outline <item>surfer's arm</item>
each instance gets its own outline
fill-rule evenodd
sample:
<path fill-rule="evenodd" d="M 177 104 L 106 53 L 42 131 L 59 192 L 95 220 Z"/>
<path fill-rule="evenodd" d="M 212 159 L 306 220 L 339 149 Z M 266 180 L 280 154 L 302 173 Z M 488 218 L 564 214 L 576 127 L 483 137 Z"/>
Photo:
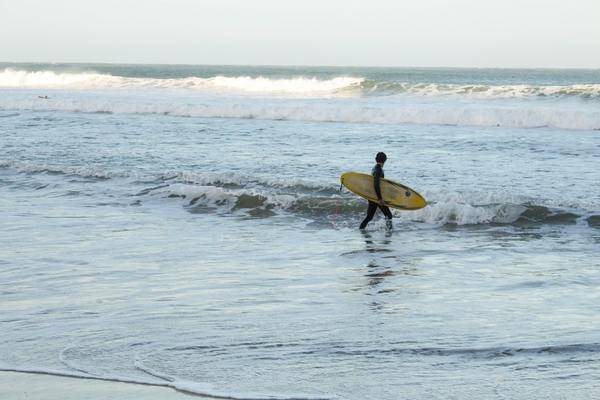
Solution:
<path fill-rule="evenodd" d="M 383 200 L 382 199 L 381 188 L 381 172 L 378 170 L 376 170 L 374 176 L 374 186 L 375 192 L 379 201 Z"/>
<path fill-rule="evenodd" d="M 382 200 L 381 190 L 380 185 L 380 179 L 382 179 L 378 176 L 377 175 L 374 179 L 374 187 L 378 200 Z"/>

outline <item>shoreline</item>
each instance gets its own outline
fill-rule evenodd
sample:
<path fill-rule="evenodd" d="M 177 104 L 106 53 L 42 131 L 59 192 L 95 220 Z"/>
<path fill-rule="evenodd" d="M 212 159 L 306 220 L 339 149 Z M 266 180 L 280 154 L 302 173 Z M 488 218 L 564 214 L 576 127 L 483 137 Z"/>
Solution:
<path fill-rule="evenodd" d="M 73 375 L 58 372 L 54 373 L 39 371 L 22 371 L 5 369 L 0 371 L 0 393 L 4 394 L 2 398 L 8 400 L 79 400 L 83 398 L 91 400 L 180 400 L 196 398 L 207 399 L 224 398 L 220 397 L 205 396 L 181 390 L 165 385 L 151 383 L 122 381 L 98 377 L 89 377 Z"/>

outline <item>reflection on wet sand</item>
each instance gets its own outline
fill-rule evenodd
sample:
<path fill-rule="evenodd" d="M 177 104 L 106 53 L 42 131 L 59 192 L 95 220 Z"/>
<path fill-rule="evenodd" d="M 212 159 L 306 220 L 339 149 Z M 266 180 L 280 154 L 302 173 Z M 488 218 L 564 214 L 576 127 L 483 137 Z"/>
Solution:
<path fill-rule="evenodd" d="M 368 304 L 373 311 L 390 312 L 395 313 L 403 309 L 401 299 L 394 296 L 402 296 L 410 292 L 410 285 L 404 277 L 421 275 L 417 267 L 420 257 L 415 258 L 407 249 L 402 246 L 403 241 L 394 240 L 394 231 L 387 231 L 383 234 L 379 232 L 372 233 L 363 231 L 364 246 L 360 249 L 353 250 L 340 254 L 361 262 L 356 271 L 367 280 L 362 280 L 352 291 L 363 293 L 371 298 Z"/>

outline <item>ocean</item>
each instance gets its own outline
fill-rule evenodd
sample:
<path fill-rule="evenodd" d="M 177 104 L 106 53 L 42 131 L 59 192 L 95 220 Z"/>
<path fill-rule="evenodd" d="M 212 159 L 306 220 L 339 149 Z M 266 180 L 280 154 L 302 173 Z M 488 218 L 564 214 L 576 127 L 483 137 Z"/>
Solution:
<path fill-rule="evenodd" d="M 598 399 L 600 387 L 600 70 L 559 70 L 71 64 L 24 64 L 0 63 L 0 369 L 158 385 L 205 395 L 238 399 Z M 370 172 L 377 151 L 387 152 L 386 177 L 404 183 L 425 196 L 429 206 L 417 211 L 394 210 L 394 228 L 387 230 L 380 212 L 363 233 L 357 228 L 366 211 L 366 201 L 339 187 L 339 176 L 346 171 Z"/>

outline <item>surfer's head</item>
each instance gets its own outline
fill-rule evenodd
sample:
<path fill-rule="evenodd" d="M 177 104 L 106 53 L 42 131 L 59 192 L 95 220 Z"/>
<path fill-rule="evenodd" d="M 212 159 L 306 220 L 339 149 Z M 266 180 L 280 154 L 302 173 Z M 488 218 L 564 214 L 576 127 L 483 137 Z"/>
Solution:
<path fill-rule="evenodd" d="M 386 162 L 387 158 L 386 154 L 383 152 L 378 152 L 375 158 L 376 162 L 382 164 Z"/>

